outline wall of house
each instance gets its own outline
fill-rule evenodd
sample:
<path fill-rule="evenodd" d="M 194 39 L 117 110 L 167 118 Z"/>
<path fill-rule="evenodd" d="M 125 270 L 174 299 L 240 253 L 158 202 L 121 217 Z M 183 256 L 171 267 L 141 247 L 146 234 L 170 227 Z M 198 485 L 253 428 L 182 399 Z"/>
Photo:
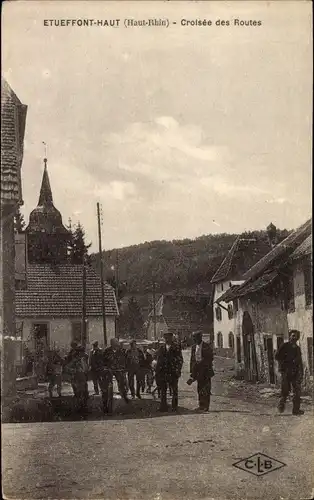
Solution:
<path fill-rule="evenodd" d="M 224 282 L 215 284 L 214 295 L 213 307 L 214 329 L 214 334 L 215 348 L 219 349 L 220 355 L 226 355 L 230 356 L 229 341 L 229 333 L 232 332 L 234 336 L 235 318 L 229 319 L 228 312 L 224 309 L 228 309 L 228 303 L 221 302 L 222 307 L 220 308 L 221 312 L 221 320 L 218 320 L 216 316 L 216 307 L 219 307 L 216 303 L 220 296 L 226 292 L 230 288 L 231 284 L 230 280 Z M 220 331 L 222 335 L 223 343 L 222 348 L 218 346 L 217 336 Z"/>
<path fill-rule="evenodd" d="M 312 304 L 307 306 L 305 302 L 305 298 L 304 275 L 301 263 L 297 263 L 293 271 L 294 283 L 294 294 L 295 310 L 292 312 L 288 312 L 288 323 L 289 329 L 295 329 L 300 331 L 300 344 L 304 368 L 304 378 L 305 385 L 313 383 L 313 376 L 310 372 L 309 367 L 309 357 L 307 340 L 309 337 L 313 339 L 313 308 Z"/>
<path fill-rule="evenodd" d="M 61 354 L 66 354 L 69 350 L 72 339 L 72 321 L 80 321 L 81 318 L 55 318 L 51 319 L 47 318 L 18 318 L 18 322 L 23 322 L 23 342 L 25 342 L 30 351 L 34 351 L 33 323 L 48 323 L 48 339 L 49 347 L 51 348 L 55 347 L 60 349 Z M 87 349 L 91 348 L 91 342 L 98 341 L 100 346 L 104 346 L 103 331 L 103 325 L 102 318 L 96 317 L 88 317 L 87 326 Z M 106 316 L 107 343 L 109 346 L 110 339 L 115 337 L 115 317 L 111 316 Z"/>
<path fill-rule="evenodd" d="M 15 273 L 14 265 L 15 261 L 14 257 L 15 253 L 14 242 L 14 217 L 11 207 L 7 211 L 1 206 L 0 223 L 0 333 L 3 337 L 8 336 L 15 336 Z M 1 342 L 1 364 L 2 396 L 4 397 L 14 395 L 15 391 L 15 365 L 13 361 L 7 345 Z M 5 352 L 7 346 L 9 352 Z"/>
<path fill-rule="evenodd" d="M 241 298 L 238 301 L 238 310 L 235 320 L 235 369 L 238 376 L 243 376 L 245 368 L 244 363 L 243 336 L 242 332 L 243 318 L 245 310 L 249 313 L 253 323 L 254 329 L 254 336 L 258 374 L 258 380 L 262 382 L 270 382 L 270 376 L 267 350 L 265 348 L 265 342 L 267 338 L 272 338 L 273 344 L 273 358 L 277 349 L 277 341 L 278 337 L 282 337 L 285 342 L 288 338 L 288 324 L 286 312 L 282 309 L 281 302 L 279 297 L 271 296 L 261 293 L 255 299 Z M 274 367 L 275 383 L 279 383 L 280 378 L 277 364 L 274 360 Z M 237 336 L 240 340 L 241 350 L 240 362 L 239 359 L 237 345 Z"/>

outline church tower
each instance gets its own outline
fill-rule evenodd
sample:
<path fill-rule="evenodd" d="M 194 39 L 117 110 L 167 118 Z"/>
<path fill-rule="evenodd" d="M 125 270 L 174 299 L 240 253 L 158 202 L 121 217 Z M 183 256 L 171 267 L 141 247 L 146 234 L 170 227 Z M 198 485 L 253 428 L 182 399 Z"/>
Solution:
<path fill-rule="evenodd" d="M 44 158 L 44 169 L 38 204 L 36 208 L 30 213 L 29 223 L 26 229 L 28 262 L 31 263 L 42 263 L 61 264 L 67 262 L 67 249 L 70 238 L 70 232 L 63 226 L 61 213 L 54 207 L 51 188 L 48 174 L 47 163 L 47 158 Z"/>

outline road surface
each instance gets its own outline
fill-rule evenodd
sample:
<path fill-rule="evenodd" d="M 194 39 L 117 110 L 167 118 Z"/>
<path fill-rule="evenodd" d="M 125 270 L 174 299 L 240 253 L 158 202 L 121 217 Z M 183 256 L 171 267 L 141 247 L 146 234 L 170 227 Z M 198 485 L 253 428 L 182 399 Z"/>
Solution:
<path fill-rule="evenodd" d="M 158 500 L 205 499 L 265 499 L 272 500 L 312 498 L 313 489 L 313 437 L 312 412 L 308 409 L 303 417 L 292 416 L 290 407 L 284 415 L 278 415 L 274 406 L 227 397 L 224 390 L 226 361 L 217 360 L 211 410 L 206 414 L 196 414 L 192 410 L 197 404 L 195 386 L 186 386 L 187 368 L 180 383 L 180 414 L 157 414 L 156 404 L 149 399 L 133 402 L 128 414 L 114 416 L 106 419 L 91 415 L 87 421 L 68 421 L 18 424 L 4 424 L 2 428 L 3 465 L 3 493 L 5 498 L 28 499 L 110 499 L 121 500 L 154 499 Z M 260 452 L 287 465 L 260 477 L 232 466 L 235 462 Z M 248 462 L 250 468 L 254 462 Z"/>

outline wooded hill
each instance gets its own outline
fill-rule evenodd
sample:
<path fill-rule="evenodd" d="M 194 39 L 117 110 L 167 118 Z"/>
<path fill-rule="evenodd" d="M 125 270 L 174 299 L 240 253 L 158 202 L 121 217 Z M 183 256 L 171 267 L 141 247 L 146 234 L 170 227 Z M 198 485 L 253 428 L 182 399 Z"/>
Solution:
<path fill-rule="evenodd" d="M 118 280 L 120 284 L 126 282 L 123 295 L 143 295 L 152 293 L 152 283 L 156 282 L 156 292 L 161 293 L 177 292 L 186 293 L 198 290 L 210 295 L 211 288 L 210 280 L 229 250 L 235 239 L 239 235 L 222 233 L 217 235 L 204 235 L 194 239 L 188 239 L 168 241 L 153 241 L 127 247 L 117 250 L 113 249 L 103 253 L 105 270 L 105 278 L 114 285 L 115 272 L 112 268 L 117 265 L 117 252 L 118 254 Z M 252 231 L 240 235 L 246 238 L 253 238 L 267 240 L 268 238 L 266 231 Z M 278 242 L 288 235 L 289 231 L 285 230 L 277 230 Z M 94 265 L 99 269 L 99 254 L 93 254 L 91 258 Z"/>

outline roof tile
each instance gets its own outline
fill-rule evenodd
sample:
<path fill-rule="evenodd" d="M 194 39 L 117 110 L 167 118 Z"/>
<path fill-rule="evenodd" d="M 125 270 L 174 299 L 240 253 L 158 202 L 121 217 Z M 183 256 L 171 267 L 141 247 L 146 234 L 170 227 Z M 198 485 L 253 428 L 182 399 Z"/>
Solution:
<path fill-rule="evenodd" d="M 16 290 L 16 315 L 19 317 L 56 317 L 81 316 L 83 303 L 82 286 L 83 273 L 81 265 L 63 264 L 55 267 L 45 264 L 28 264 L 26 273 L 27 285 L 27 290 Z M 102 304 L 101 285 L 100 278 L 92 268 L 88 267 L 86 271 L 86 312 L 87 316 L 102 316 Z M 105 295 L 105 309 L 107 315 L 118 315 L 118 310 L 114 290 L 108 283 L 105 283 L 104 289 Z"/>

